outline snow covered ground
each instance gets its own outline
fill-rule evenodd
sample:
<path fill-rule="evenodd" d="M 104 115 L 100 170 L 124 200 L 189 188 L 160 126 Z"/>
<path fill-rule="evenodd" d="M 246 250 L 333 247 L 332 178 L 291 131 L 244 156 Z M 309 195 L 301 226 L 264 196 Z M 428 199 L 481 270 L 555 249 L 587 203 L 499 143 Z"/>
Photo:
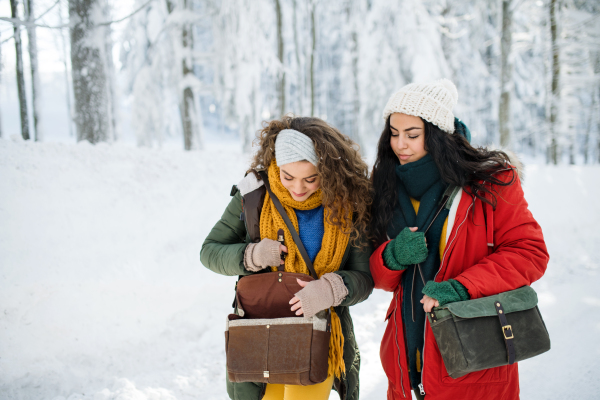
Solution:
<path fill-rule="evenodd" d="M 242 177 L 249 158 L 234 147 L 215 144 L 200 152 L 138 149 L 116 144 L 33 143 L 0 138 L 0 399 L 109 400 L 226 399 L 223 339 L 224 317 L 230 310 L 235 278 L 216 275 L 200 265 L 198 253 L 203 239 L 220 216 L 229 200 L 230 187 Z M 541 310 L 551 335 L 553 350 L 520 364 L 522 399 L 600 399 L 600 347 L 596 339 L 600 336 L 600 167 L 527 165 L 525 189 L 531 209 L 543 228 L 552 259 L 545 277 L 534 285 L 539 294 Z M 379 361 L 378 348 L 390 295 L 377 290 L 369 300 L 351 309 L 363 358 L 361 377 L 361 399 L 385 399 L 386 381 Z"/>

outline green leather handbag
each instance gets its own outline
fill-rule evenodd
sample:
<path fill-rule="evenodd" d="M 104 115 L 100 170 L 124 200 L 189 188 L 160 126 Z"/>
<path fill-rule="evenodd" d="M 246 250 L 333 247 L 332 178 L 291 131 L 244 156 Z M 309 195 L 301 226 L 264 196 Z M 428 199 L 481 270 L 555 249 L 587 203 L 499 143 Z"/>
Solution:
<path fill-rule="evenodd" d="M 515 363 L 542 354 L 550 349 L 550 340 L 549 335 L 537 305 L 538 301 L 536 292 L 528 285 L 518 289 L 487 297 L 471 300 L 449 303 L 441 307 L 437 307 L 427 314 L 429 322 L 449 376 L 455 379 L 472 372 Z"/>

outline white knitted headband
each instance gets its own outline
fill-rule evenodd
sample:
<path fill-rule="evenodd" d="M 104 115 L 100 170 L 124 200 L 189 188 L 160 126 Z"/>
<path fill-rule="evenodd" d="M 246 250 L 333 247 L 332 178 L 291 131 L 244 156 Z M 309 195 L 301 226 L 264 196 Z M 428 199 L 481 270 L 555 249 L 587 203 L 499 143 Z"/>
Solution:
<path fill-rule="evenodd" d="M 305 160 L 310 162 L 315 166 L 317 166 L 318 159 L 315 150 L 313 142 L 308 136 L 298 131 L 291 129 L 286 129 L 279 132 L 276 139 L 275 148 L 275 156 L 277 161 L 277 165 L 280 166 L 290 163 Z"/>
<path fill-rule="evenodd" d="M 420 117 L 432 123 L 448 133 L 454 133 L 454 116 L 452 110 L 457 103 L 458 97 L 456 86 L 449 79 L 441 79 L 436 81 L 425 83 L 413 83 L 405 86 L 391 96 L 386 105 L 383 112 L 383 117 L 385 121 L 392 113 L 400 113 Z"/>

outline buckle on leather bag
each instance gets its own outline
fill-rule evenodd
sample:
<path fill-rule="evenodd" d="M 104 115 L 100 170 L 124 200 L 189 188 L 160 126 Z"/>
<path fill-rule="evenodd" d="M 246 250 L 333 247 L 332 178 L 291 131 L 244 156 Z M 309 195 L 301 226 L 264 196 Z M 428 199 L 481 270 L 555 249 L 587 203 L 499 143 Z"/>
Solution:
<path fill-rule="evenodd" d="M 514 337 L 511 325 L 507 325 L 502 327 L 504 337 L 506 340 L 511 339 L 515 338 Z M 508 331 L 508 335 L 507 333 Z"/>

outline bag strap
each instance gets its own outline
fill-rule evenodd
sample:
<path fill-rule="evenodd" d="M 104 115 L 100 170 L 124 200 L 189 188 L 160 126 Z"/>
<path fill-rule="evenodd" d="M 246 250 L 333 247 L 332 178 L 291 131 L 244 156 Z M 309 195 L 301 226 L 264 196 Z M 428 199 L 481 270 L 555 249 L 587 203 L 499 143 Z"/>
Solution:
<path fill-rule="evenodd" d="M 263 171 L 259 171 L 259 175 L 260 175 L 271 198 L 275 207 L 282 217 L 291 234 L 292 238 L 295 243 L 309 270 L 313 278 L 317 281 L 318 276 L 315 270 L 312 262 L 302 242 L 283 206 L 278 198 L 274 194 L 271 189 L 267 174 Z"/>
<path fill-rule="evenodd" d="M 439 215 L 446 205 L 448 201 L 450 198 L 450 194 L 453 192 L 454 188 L 452 188 L 452 190 L 447 189 L 444 194 L 440 202 L 440 205 L 433 219 L 430 223 L 428 227 L 425 229 L 424 234 L 426 234 L 433 224 Z M 417 268 L 419 271 L 423 284 L 427 283 L 425 281 L 423 272 L 422 272 L 420 264 L 417 264 Z M 414 278 L 413 280 L 413 287 L 414 285 Z M 442 240 L 441 237 L 440 240 Z"/>
<path fill-rule="evenodd" d="M 422 281 L 425 286 L 426 282 L 425 279 L 420 263 L 415 265 L 413 272 L 411 292 L 411 301 L 412 321 L 415 322 L 415 303 L 414 299 L 416 271 L 418 270 Z M 425 230 L 423 234 L 426 234 L 433 224 L 441 212 L 445 207 L 447 203 L 450 198 L 450 195 L 454 190 L 453 186 L 451 191 L 449 186 L 444 193 L 437 211 L 431 222 Z"/>
<path fill-rule="evenodd" d="M 505 310 L 498 299 L 495 303 L 495 307 L 497 314 L 501 327 L 502 332 L 504 339 L 507 352 L 508 364 L 510 365 L 514 364 L 516 356 L 515 351 L 514 338 L 514 334 L 511 326 L 507 320 Z"/>
<path fill-rule="evenodd" d="M 484 218 L 486 226 L 486 240 L 488 248 L 488 256 L 492 254 L 494 249 L 493 234 L 494 221 L 493 218 L 494 212 L 492 204 L 485 202 L 482 203 L 483 208 Z M 492 188 L 490 183 L 489 187 L 491 192 Z M 491 194 L 490 196 L 490 202 L 492 201 Z"/>

